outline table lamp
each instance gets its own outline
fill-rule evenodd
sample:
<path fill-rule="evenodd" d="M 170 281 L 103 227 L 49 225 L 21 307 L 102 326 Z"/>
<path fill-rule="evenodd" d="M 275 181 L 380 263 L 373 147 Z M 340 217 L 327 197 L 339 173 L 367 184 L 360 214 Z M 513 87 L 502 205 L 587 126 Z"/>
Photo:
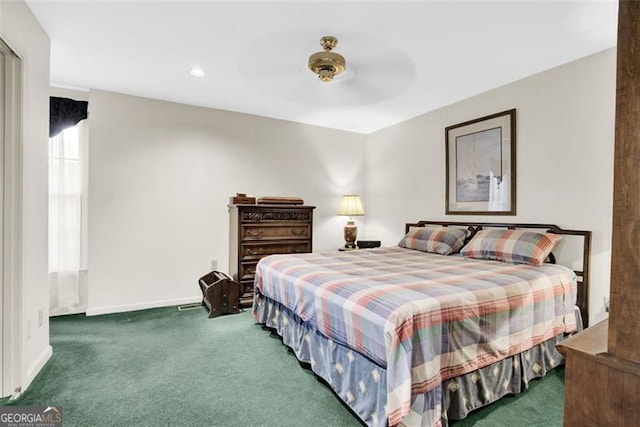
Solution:
<path fill-rule="evenodd" d="M 358 195 L 344 195 L 342 198 L 337 215 L 345 216 L 349 216 L 349 219 L 344 228 L 345 248 L 354 248 L 356 247 L 355 243 L 357 235 L 357 227 L 354 222 L 352 217 L 365 215 L 362 203 Z"/>

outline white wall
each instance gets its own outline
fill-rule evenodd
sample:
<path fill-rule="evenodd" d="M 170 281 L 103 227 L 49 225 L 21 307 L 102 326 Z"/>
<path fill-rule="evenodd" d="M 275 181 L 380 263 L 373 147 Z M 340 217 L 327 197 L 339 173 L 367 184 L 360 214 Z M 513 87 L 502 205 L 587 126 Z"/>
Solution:
<path fill-rule="evenodd" d="M 332 250 L 341 244 L 343 219 L 334 215 L 341 193 L 362 193 L 367 216 L 360 220 L 360 238 L 381 239 L 386 246 L 398 243 L 406 222 L 422 219 L 466 220 L 470 217 L 444 215 L 444 127 L 510 108 L 517 108 L 517 217 L 477 217 L 473 220 L 556 223 L 562 227 L 593 230 L 591 274 L 591 323 L 606 317 L 602 300 L 608 296 L 611 220 L 615 87 L 615 50 L 609 50 L 505 86 L 366 136 L 247 115 L 201 108 L 99 91 L 90 91 L 90 173 L 89 314 L 93 314 L 190 301 L 199 297 L 194 279 L 208 270 L 211 258 L 225 271 L 228 261 L 228 219 L 226 207 L 229 196 L 239 191 L 257 195 L 297 195 L 318 206 L 314 228 L 314 250 Z"/>
<path fill-rule="evenodd" d="M 22 79 L 23 93 L 22 100 L 23 154 L 22 175 L 23 179 L 22 244 L 22 305 L 18 309 L 21 320 L 21 351 L 20 384 L 23 388 L 27 386 L 50 356 L 48 314 L 49 296 L 48 292 L 47 249 L 48 203 L 47 188 L 48 152 L 47 145 L 49 105 L 49 60 L 50 56 L 49 39 L 24 1 L 2 1 L 0 5 L 0 37 L 15 51 L 22 61 L 23 72 Z M 43 324 L 39 326 L 38 310 L 43 310 Z"/>
<path fill-rule="evenodd" d="M 517 217 L 473 217 L 478 221 L 554 223 L 564 228 L 585 229 L 593 231 L 591 273 L 590 319 L 592 324 L 606 317 L 603 300 L 609 293 L 613 176 L 613 158 L 616 60 L 614 48 L 521 80 L 369 135 L 367 139 L 366 183 L 368 207 L 366 219 L 367 233 L 383 240 L 383 244 L 396 244 L 404 233 L 404 223 L 425 219 L 469 220 L 470 216 L 445 216 L 445 152 L 444 127 L 512 108 L 517 108 Z"/>
<path fill-rule="evenodd" d="M 89 314 L 94 314 L 193 301 L 200 299 L 197 278 L 209 271 L 211 259 L 216 259 L 221 270 L 228 271 L 228 204 L 230 196 L 238 192 L 261 196 L 301 196 L 307 204 L 317 206 L 314 216 L 314 250 L 334 249 L 342 244 L 343 219 L 335 215 L 342 194 L 365 192 L 364 151 L 366 138 L 362 135 L 243 114 L 215 110 L 92 90 L 89 101 L 90 136 L 89 167 Z"/>

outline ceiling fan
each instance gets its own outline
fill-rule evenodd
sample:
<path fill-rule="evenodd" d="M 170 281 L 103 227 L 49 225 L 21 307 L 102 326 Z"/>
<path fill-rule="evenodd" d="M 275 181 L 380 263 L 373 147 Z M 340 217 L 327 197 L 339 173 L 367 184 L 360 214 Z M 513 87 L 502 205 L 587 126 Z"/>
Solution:
<path fill-rule="evenodd" d="M 332 51 L 336 46 L 338 42 L 337 38 L 330 36 L 323 36 L 320 41 L 323 51 L 317 52 L 313 54 L 309 57 L 308 65 L 309 69 L 318 75 L 320 80 L 325 83 L 331 82 L 335 76 L 345 71 L 346 65 L 346 59 L 341 55 Z"/>
<path fill-rule="evenodd" d="M 416 68 L 411 58 L 401 49 L 378 37 L 344 30 L 340 38 L 339 53 L 334 51 L 339 38 L 326 31 L 324 37 L 316 38 L 320 34 L 315 28 L 306 30 L 281 32 L 265 35 L 242 51 L 238 64 L 238 70 L 248 85 L 259 93 L 302 104 L 328 107 L 362 105 L 369 105 L 392 98 L 407 91 L 415 82 Z M 314 40 L 320 40 L 322 51 L 309 50 L 315 44 Z M 278 47 L 265 49 L 265 45 Z"/>

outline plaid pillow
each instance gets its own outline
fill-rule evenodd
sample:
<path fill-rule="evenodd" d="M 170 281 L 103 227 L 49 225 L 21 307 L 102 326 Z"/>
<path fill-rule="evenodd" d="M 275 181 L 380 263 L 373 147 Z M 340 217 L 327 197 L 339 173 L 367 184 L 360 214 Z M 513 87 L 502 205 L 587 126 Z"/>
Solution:
<path fill-rule="evenodd" d="M 472 258 L 494 260 L 538 266 L 543 264 L 554 247 L 563 238 L 557 234 L 515 230 L 493 230 L 480 230 L 460 252 L 461 255 Z"/>
<path fill-rule="evenodd" d="M 426 227 L 424 228 L 416 228 L 409 231 L 401 240 L 398 245 L 405 248 L 444 255 L 458 252 L 463 245 L 466 235 L 466 231 L 462 229 L 449 227 Z"/>

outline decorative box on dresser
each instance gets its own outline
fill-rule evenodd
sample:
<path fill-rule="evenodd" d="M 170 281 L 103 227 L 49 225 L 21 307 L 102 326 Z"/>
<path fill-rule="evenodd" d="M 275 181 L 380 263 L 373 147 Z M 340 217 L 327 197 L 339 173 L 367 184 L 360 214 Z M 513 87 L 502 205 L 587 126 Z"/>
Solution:
<path fill-rule="evenodd" d="M 230 253 L 229 257 L 230 273 L 242 286 L 240 301 L 241 307 L 251 307 L 253 300 L 253 284 L 257 263 L 262 257 L 273 254 L 308 253 L 312 251 L 313 206 L 294 205 L 239 204 L 229 205 L 230 221 Z"/>

